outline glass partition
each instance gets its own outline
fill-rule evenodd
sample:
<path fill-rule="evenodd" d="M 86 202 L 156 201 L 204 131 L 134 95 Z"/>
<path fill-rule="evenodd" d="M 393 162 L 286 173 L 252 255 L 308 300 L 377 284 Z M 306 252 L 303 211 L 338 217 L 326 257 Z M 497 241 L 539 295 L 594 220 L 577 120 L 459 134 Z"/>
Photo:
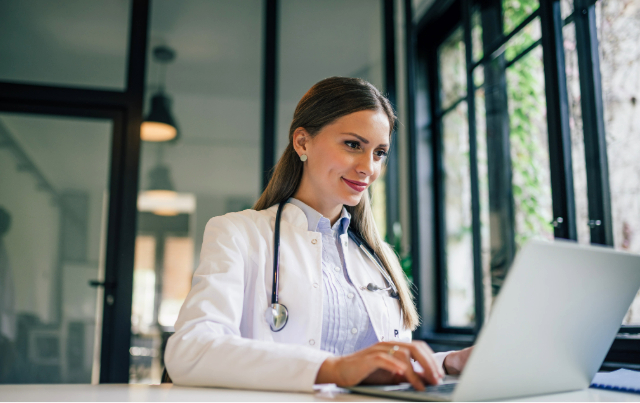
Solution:
<path fill-rule="evenodd" d="M 90 286 L 89 281 L 104 279 L 104 256 L 112 127 L 110 120 L 44 116 L 1 112 L 0 120 L 0 383 L 89 383 L 98 379 L 99 359 L 102 310 L 102 292 Z"/>
<path fill-rule="evenodd" d="M 79 0 L 22 0 L 20 1 L 0 1 L 0 80 L 5 81 L 62 86 L 99 88 L 118 90 L 124 90 L 126 85 L 126 74 L 131 4 L 131 0 L 93 0 L 89 1 Z"/>
<path fill-rule="evenodd" d="M 261 192 L 262 94 L 263 4 L 261 0 L 237 1 L 153 0 L 151 9 L 148 51 L 145 117 L 152 113 L 152 98 L 160 94 L 164 97 L 167 109 L 177 128 L 177 138 L 164 142 L 142 141 L 136 249 L 135 257 L 130 379 L 130 383 L 159 383 L 164 364 L 162 360 L 165 342 L 171 333 L 181 306 L 191 287 L 192 274 L 198 264 L 205 226 L 210 218 L 230 212 L 251 208 Z"/>

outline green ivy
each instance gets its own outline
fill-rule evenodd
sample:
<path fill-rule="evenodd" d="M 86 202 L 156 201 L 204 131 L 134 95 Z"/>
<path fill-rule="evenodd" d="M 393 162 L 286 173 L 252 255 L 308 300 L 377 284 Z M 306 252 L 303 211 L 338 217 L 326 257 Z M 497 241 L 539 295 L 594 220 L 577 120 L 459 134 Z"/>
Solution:
<path fill-rule="evenodd" d="M 516 208 L 516 242 L 519 247 L 528 240 L 546 233 L 552 233 L 553 229 L 548 218 L 543 213 L 541 198 L 547 197 L 549 190 L 541 180 L 548 168 L 541 163 L 546 160 L 547 149 L 539 140 L 535 133 L 541 129 L 535 123 L 545 121 L 546 108 L 543 76 L 535 73 L 543 71 L 542 61 L 535 55 L 537 48 L 509 67 L 507 73 L 507 91 L 509 103 L 510 134 L 513 180 L 513 195 Z M 503 2 L 505 21 L 505 27 L 515 27 L 537 8 L 538 0 L 506 0 Z M 515 41 L 506 49 L 505 56 L 509 61 L 535 40 L 526 28 L 516 35 Z"/>

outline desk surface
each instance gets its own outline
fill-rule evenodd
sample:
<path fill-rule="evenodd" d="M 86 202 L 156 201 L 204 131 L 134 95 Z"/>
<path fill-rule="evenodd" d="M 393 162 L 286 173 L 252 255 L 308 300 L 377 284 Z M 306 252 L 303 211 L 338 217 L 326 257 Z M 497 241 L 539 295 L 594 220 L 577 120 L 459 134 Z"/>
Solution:
<path fill-rule="evenodd" d="M 313 394 L 254 391 L 210 388 L 181 387 L 169 384 L 155 385 L 101 384 L 103 385 L 0 385 L 0 401 L 87 401 L 91 402 L 108 401 L 259 401 L 349 401 L 357 402 L 362 401 L 394 401 L 367 396 L 345 393 L 334 387 L 325 388 Z M 521 401 L 640 401 L 640 394 L 635 394 L 596 389 L 587 389 L 581 391 L 533 397 Z"/>

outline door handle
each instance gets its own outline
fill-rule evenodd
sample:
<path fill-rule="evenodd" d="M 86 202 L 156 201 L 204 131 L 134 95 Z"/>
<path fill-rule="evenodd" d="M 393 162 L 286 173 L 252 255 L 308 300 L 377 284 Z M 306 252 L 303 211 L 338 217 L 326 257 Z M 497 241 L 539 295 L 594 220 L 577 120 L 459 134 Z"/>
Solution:
<path fill-rule="evenodd" d="M 95 288 L 100 287 L 109 288 L 113 288 L 115 287 L 117 283 L 115 282 L 111 282 L 95 280 L 89 280 L 88 285 Z"/>

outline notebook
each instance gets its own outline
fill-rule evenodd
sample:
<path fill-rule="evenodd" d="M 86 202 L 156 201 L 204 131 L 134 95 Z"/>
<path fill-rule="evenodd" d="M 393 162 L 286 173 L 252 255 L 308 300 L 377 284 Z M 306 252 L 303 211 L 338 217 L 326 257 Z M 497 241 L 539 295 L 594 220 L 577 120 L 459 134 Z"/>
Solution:
<path fill-rule="evenodd" d="M 630 392 L 636 393 L 640 393 L 640 372 L 624 369 L 620 369 L 615 371 L 606 373 L 602 372 L 596 374 L 590 386 L 596 388 L 606 389 Z"/>

